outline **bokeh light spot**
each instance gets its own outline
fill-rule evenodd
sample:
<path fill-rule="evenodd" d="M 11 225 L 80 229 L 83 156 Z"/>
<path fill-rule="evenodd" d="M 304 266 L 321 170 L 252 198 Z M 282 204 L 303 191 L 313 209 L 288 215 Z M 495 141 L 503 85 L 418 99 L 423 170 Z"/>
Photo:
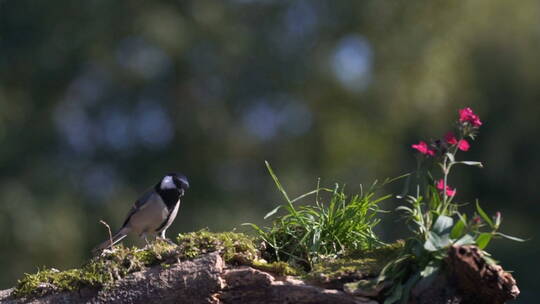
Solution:
<path fill-rule="evenodd" d="M 357 92 L 364 90 L 369 84 L 371 80 L 372 67 L 373 63 L 373 54 L 371 46 L 368 40 L 362 36 L 358 35 L 350 35 L 341 39 L 336 46 L 332 55 L 331 62 L 334 73 L 335 76 L 344 87 L 352 91 Z"/>

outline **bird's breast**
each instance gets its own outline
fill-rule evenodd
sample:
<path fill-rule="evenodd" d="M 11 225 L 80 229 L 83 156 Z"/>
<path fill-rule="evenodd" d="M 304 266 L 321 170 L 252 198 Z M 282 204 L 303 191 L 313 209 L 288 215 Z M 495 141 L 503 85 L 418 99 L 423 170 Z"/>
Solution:
<path fill-rule="evenodd" d="M 129 226 L 135 233 L 140 234 L 147 232 L 151 232 L 156 230 L 167 218 L 169 213 L 168 208 L 159 195 L 155 194 L 150 196 L 147 202 L 134 214 L 132 216 L 129 222 Z"/>

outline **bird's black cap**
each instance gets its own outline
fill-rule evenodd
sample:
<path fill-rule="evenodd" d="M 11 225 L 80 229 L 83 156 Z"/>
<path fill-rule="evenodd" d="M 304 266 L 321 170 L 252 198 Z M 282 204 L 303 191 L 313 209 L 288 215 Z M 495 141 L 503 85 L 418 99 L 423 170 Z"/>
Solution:
<path fill-rule="evenodd" d="M 185 190 L 189 188 L 189 183 L 187 177 L 184 175 L 179 173 L 173 172 L 174 173 L 170 173 L 167 175 L 172 177 L 175 184 L 178 188 Z"/>

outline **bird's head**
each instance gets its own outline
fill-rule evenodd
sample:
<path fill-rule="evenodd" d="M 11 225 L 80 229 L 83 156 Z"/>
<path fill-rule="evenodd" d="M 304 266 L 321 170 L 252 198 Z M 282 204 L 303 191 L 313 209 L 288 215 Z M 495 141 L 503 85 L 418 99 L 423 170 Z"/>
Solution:
<path fill-rule="evenodd" d="M 159 186 L 161 190 L 169 190 L 174 189 L 179 191 L 181 196 L 189 187 L 189 183 L 187 179 L 183 174 L 175 173 L 170 173 L 166 175 L 161 179 L 160 186 Z"/>

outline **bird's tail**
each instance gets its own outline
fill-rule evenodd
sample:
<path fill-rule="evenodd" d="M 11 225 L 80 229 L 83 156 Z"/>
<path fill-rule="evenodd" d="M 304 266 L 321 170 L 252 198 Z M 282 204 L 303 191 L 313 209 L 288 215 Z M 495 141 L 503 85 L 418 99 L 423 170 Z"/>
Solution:
<path fill-rule="evenodd" d="M 119 230 L 112 238 L 105 241 L 100 244 L 91 251 L 95 254 L 102 250 L 112 246 L 117 243 L 121 241 L 122 239 L 126 237 L 129 232 L 129 228 L 124 227 Z"/>

